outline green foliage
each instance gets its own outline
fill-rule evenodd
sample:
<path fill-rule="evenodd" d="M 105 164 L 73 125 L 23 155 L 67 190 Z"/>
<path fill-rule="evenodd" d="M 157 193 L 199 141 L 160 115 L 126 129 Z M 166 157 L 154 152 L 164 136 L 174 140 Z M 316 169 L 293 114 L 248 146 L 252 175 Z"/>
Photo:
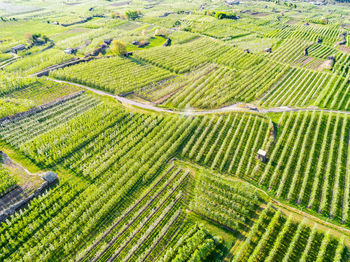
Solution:
<path fill-rule="evenodd" d="M 236 19 L 238 18 L 236 14 L 234 13 L 227 12 L 221 11 L 205 11 L 205 13 L 204 14 L 208 16 L 212 16 L 220 20 L 223 19 Z"/>
<path fill-rule="evenodd" d="M 0 98 L 0 118 L 13 115 L 22 111 L 25 111 L 33 107 L 34 105 L 33 101 L 26 99 L 22 99 L 4 98 Z"/>
<path fill-rule="evenodd" d="M 13 92 L 14 91 L 23 89 L 37 82 L 38 81 L 34 79 L 20 78 L 15 75 L 7 74 L 3 74 L 1 75 L 0 76 L 0 95 L 2 96 Z"/>
<path fill-rule="evenodd" d="M 350 171 L 350 119 L 344 111 L 350 110 L 349 37 L 348 32 L 349 16 L 343 6 L 331 4 L 324 8 L 306 2 L 297 4 L 283 1 L 249 1 L 233 6 L 237 1 L 170 1 L 158 4 L 154 1 L 103 1 L 94 6 L 84 1 L 40 2 L 39 8 L 27 8 L 38 1 L 22 3 L 0 3 L 1 38 L 0 43 L 0 118 L 56 101 L 46 108 L 38 107 L 38 112 L 0 123 L 1 146 L 24 155 L 43 170 L 52 170 L 59 174 L 59 182 L 35 198 L 24 208 L 0 224 L 0 261 L 219 261 L 223 259 L 238 261 L 348 261 L 348 238 L 341 239 L 342 231 L 326 230 L 327 224 L 313 226 L 311 216 L 303 223 L 272 204 L 271 197 L 329 222 L 349 227 Z M 113 39 L 113 43 L 107 51 L 108 57 L 97 57 L 83 63 L 52 71 L 50 75 L 59 79 L 70 81 L 176 111 L 160 113 L 130 106 L 125 107 L 110 97 L 97 96 L 89 91 L 65 100 L 61 98 L 76 92 L 81 88 L 26 76 L 71 59 L 78 59 L 90 53 L 106 39 Z M 340 112 L 293 112 L 264 114 L 266 108 L 282 107 L 271 111 L 291 110 L 282 106 L 311 110 L 312 106 Z M 0 168 L 0 193 L 15 184 Z M 11 47 L 26 43 L 27 39 L 35 45 L 17 54 L 10 54 Z M 265 163 L 256 158 L 259 149 L 266 150 L 268 158 Z M 149 45 L 141 50 L 130 42 L 149 40 Z M 68 46 L 79 49 L 75 57 L 63 54 Z M 327 70 L 325 62 L 330 55 L 336 59 Z M 162 34 L 171 39 L 171 46 L 162 46 L 165 41 Z M 47 50 L 40 39 L 55 44 Z M 223 113 L 238 109 L 252 112 Z M 127 51 L 134 51 L 132 56 L 121 57 Z M 206 226 L 195 224 L 196 219 Z M 135 10 L 140 7 L 144 15 Z"/>
<path fill-rule="evenodd" d="M 0 164 L 0 196 L 2 196 L 5 192 L 5 191 L 9 189 L 13 186 L 16 185 L 17 181 L 15 177 L 12 175 L 10 175 L 8 171 Z M 1 162 L 1 158 L 0 160 Z"/>
<path fill-rule="evenodd" d="M 284 5 L 291 8 L 297 8 L 297 5 L 293 3 L 289 2 L 284 2 Z"/>
<path fill-rule="evenodd" d="M 214 17 L 218 19 L 237 19 L 237 15 L 235 13 L 219 12 L 215 12 L 215 13 Z"/>
<path fill-rule="evenodd" d="M 347 161 L 344 160 L 348 150 L 348 140 L 349 120 L 347 116 L 336 115 L 332 114 L 315 112 L 311 113 L 303 113 L 283 115 L 279 124 L 283 126 L 282 133 L 275 144 L 271 153 L 269 163 L 263 166 L 260 176 L 259 183 L 273 192 L 277 197 L 281 197 L 298 204 L 314 210 L 328 217 L 340 219 L 344 222 L 349 221 L 348 212 L 348 203 L 349 199 L 347 189 L 349 181 L 345 171 L 348 165 Z"/>
<path fill-rule="evenodd" d="M 38 72 L 50 66 L 62 63 L 73 58 L 75 56 L 66 54 L 61 50 L 55 49 L 51 49 L 44 52 L 39 52 L 39 53 L 26 56 L 19 60 L 11 64 L 4 69 L 8 72 L 14 72 L 23 74 L 28 75 Z"/>
<path fill-rule="evenodd" d="M 172 76 L 172 73 L 164 69 L 147 64 L 143 64 L 136 60 L 118 57 L 114 57 L 110 58 L 105 58 L 91 61 L 88 63 L 83 63 L 73 66 L 53 71 L 49 74 L 59 79 L 72 81 L 87 85 L 114 93 L 119 94 L 129 92 L 152 84 Z M 131 75 L 130 72 L 134 72 Z"/>
<path fill-rule="evenodd" d="M 130 11 L 126 11 L 125 14 L 126 18 L 129 20 L 135 20 L 140 17 L 141 13 L 139 11 L 131 10 Z"/>
<path fill-rule="evenodd" d="M 110 47 L 111 48 L 111 52 L 115 55 L 122 55 L 126 54 L 126 45 L 123 43 L 117 40 L 113 40 Z"/>
<path fill-rule="evenodd" d="M 214 174 L 201 174 L 196 185 L 195 196 L 190 206 L 192 210 L 201 215 L 233 231 L 237 231 L 249 225 L 251 218 L 259 207 L 259 205 L 263 202 L 256 191 L 244 184 L 239 182 L 234 182 L 219 176 L 215 176 Z"/>
<path fill-rule="evenodd" d="M 348 255 L 344 251 L 340 256 L 339 252 L 345 248 L 344 243 L 336 239 L 328 233 L 324 233 L 318 230 L 315 225 L 312 230 L 303 222 L 296 222 L 290 217 L 286 218 L 280 211 L 276 211 L 269 205 L 261 214 L 250 230 L 245 240 L 236 253 L 235 257 L 235 261 L 254 261 L 258 259 L 265 261 L 287 261 L 303 259 L 309 261 L 322 261 L 327 255 L 327 259 L 339 261 L 339 257 L 346 260 Z"/>

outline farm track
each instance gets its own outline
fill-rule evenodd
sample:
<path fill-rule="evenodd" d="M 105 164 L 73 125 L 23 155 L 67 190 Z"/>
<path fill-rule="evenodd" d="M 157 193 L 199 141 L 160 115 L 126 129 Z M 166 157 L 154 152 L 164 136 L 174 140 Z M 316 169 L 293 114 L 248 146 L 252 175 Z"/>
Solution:
<path fill-rule="evenodd" d="M 228 106 L 223 107 L 216 109 L 196 111 L 194 110 L 180 111 L 162 108 L 148 104 L 146 104 L 129 99 L 128 98 L 115 95 L 83 85 L 67 81 L 59 80 L 50 78 L 46 78 L 47 80 L 59 83 L 63 83 L 72 85 L 83 88 L 99 95 L 111 97 L 117 100 L 123 104 L 134 106 L 148 110 L 159 112 L 171 113 L 183 115 L 202 115 L 219 113 L 240 112 L 247 112 L 264 114 L 269 113 L 295 112 L 300 111 L 310 112 L 311 111 L 321 111 L 330 113 L 331 112 L 335 113 L 348 114 L 350 115 L 350 111 L 333 110 L 329 109 L 311 108 L 300 108 L 283 106 L 281 107 L 276 107 L 265 109 L 257 109 L 249 108 L 242 107 L 243 103 L 239 103 Z"/>

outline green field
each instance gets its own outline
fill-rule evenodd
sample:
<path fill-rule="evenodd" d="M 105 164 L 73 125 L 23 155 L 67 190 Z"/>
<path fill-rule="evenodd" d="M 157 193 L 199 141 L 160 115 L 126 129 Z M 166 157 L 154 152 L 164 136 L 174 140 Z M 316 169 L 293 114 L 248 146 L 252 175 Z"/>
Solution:
<path fill-rule="evenodd" d="M 294 261 L 350 261 L 350 3 L 346 1 L 307 2 L 301 1 L 160 0 L 156 1 L 19 0 L 0 1 L 0 261 L 107 261 L 174 261 L 178 262 L 245 261 Z"/>

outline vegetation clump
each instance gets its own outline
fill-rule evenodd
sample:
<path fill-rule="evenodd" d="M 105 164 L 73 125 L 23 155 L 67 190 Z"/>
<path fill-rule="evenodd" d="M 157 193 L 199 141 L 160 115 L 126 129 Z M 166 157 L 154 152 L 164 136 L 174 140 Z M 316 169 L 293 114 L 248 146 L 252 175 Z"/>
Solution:
<path fill-rule="evenodd" d="M 239 16 L 234 13 L 221 11 L 205 11 L 205 15 L 210 16 L 212 16 L 220 20 L 223 19 L 231 19 L 235 20 L 239 18 Z"/>

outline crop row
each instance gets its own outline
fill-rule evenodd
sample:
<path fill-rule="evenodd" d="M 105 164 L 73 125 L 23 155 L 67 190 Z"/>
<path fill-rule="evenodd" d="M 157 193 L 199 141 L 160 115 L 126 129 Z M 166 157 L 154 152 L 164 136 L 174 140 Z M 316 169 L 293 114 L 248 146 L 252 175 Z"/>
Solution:
<path fill-rule="evenodd" d="M 2 124 L 0 127 L 0 136 L 7 142 L 12 145 L 17 147 L 36 136 L 48 131 L 65 122 L 70 120 L 86 111 L 90 110 L 100 103 L 99 100 L 89 95 L 84 94 L 54 106 L 50 108 L 24 118 Z"/>
<path fill-rule="evenodd" d="M 349 73 L 350 63 L 350 55 L 345 53 L 338 53 L 335 57 L 335 63 L 332 70 L 338 74 L 339 74 L 344 77 Z"/>
<path fill-rule="evenodd" d="M 127 58 L 114 57 L 110 58 L 106 58 L 98 59 L 76 65 L 62 69 L 59 69 L 51 72 L 50 75 L 59 79 L 75 82 L 99 89 L 118 94 L 125 93 L 141 88 L 171 77 L 173 74 L 167 70 L 148 64 L 141 63 Z"/>
<path fill-rule="evenodd" d="M 334 49 L 320 44 L 312 44 L 308 49 L 309 56 L 321 58 L 326 58 L 329 56 L 333 55 L 337 53 L 337 50 Z"/>
<path fill-rule="evenodd" d="M 309 42 L 317 42 L 318 38 L 322 38 L 322 43 L 329 46 L 333 46 L 337 42 L 339 41 L 339 35 L 343 32 L 338 27 L 333 25 L 327 26 L 318 25 L 318 24 L 307 23 L 301 24 L 302 23 L 295 25 L 286 25 L 280 24 L 278 25 L 279 29 L 272 32 L 269 32 L 265 35 L 268 37 L 279 38 L 291 40 L 300 39 L 305 40 Z"/>
<path fill-rule="evenodd" d="M 18 135 L 11 136 L 12 142 L 18 145 L 22 144 L 28 154 L 34 161 L 43 165 L 56 165 L 60 163 L 68 167 L 77 161 L 83 163 L 85 159 L 93 166 L 95 161 L 109 162 L 100 169 L 96 175 L 86 172 L 86 178 L 93 179 L 93 183 L 79 177 L 79 172 L 76 178 L 62 183 L 42 197 L 37 200 L 15 218 L 11 218 L 9 223 L 3 223 L 0 227 L 1 236 L 7 239 L 4 243 L 9 243 L 3 248 L 2 257 L 8 260 L 19 260 L 30 261 L 34 259 L 49 260 L 59 260 L 64 258 L 69 254 L 77 254 L 95 241 L 95 237 L 105 231 L 118 217 L 119 212 L 124 212 L 135 200 L 142 196 L 142 192 L 146 184 L 151 181 L 164 164 L 175 152 L 185 138 L 189 136 L 198 121 L 190 118 L 174 117 L 157 117 L 146 115 L 123 113 L 118 105 L 103 103 L 95 107 L 94 114 L 89 111 L 84 112 L 69 121 L 65 121 L 66 113 L 70 107 L 66 110 L 47 109 L 37 114 L 10 124 L 6 128 L 19 131 Z M 142 252 L 150 252 L 146 248 L 145 243 L 151 243 L 161 242 L 162 236 L 168 233 L 160 230 L 159 224 L 174 231 L 174 225 L 178 224 L 181 214 L 170 209 L 163 216 L 168 220 L 150 220 L 153 230 L 144 227 L 140 232 L 144 241 L 136 240 Z M 56 117 L 60 125 L 52 125 L 49 129 L 35 126 L 48 120 L 47 114 Z M 102 149 L 109 146 L 112 152 L 118 152 L 119 143 L 124 150 L 115 160 L 114 154 Z M 124 252 L 119 254 L 126 258 L 129 254 L 129 245 L 125 245 Z M 21 139 L 19 133 L 25 125 L 28 130 Z M 36 128 L 37 135 L 31 137 L 30 130 Z M 21 227 L 27 228 L 22 233 L 18 233 Z M 60 201 L 47 203 L 52 199 L 60 199 Z M 75 104 L 74 99 L 66 103 Z M 101 126 L 96 128 L 87 128 L 95 125 Z M 102 152 L 95 157 L 94 152 Z M 74 170 L 80 171 L 78 164 Z M 179 205 L 181 201 L 177 201 L 172 203 Z M 124 143 L 125 137 L 131 138 Z M 173 196 L 181 196 L 174 192 Z M 39 119 L 46 120 L 39 123 Z M 19 138 L 22 142 L 17 144 Z M 151 253 L 149 257 L 155 256 Z"/>
<path fill-rule="evenodd" d="M 220 176 L 216 176 L 213 174 L 201 174 L 196 184 L 195 195 L 193 201 L 190 206 L 193 211 L 211 220 L 228 228 L 233 231 L 239 230 L 245 227 L 249 226 L 252 217 L 254 217 L 261 203 L 259 196 L 255 190 L 236 181 L 234 182 Z"/>
<path fill-rule="evenodd" d="M 182 229 L 180 237 L 174 241 L 173 245 L 169 248 L 167 250 L 159 260 L 163 262 L 174 261 L 178 262 L 185 261 L 202 261 L 210 255 L 214 250 L 216 245 L 216 241 L 214 240 L 203 226 L 199 226 L 196 224 L 183 229 Z"/>
<path fill-rule="evenodd" d="M 139 59 L 160 67 L 165 68 L 173 72 L 178 73 L 184 73 L 194 69 L 206 62 L 213 60 L 216 55 L 226 50 L 225 46 L 217 42 L 217 41 L 206 38 L 200 38 L 191 42 L 180 45 L 176 45 L 169 47 L 158 47 L 146 50 L 135 53 L 135 57 Z"/>
<path fill-rule="evenodd" d="M 338 114 L 314 112 L 310 113 L 304 113 L 301 112 L 283 115 L 280 124 L 282 130 L 269 157 L 268 163 L 262 167 L 258 180 L 260 185 L 264 186 L 278 197 L 281 197 L 293 202 L 307 207 L 332 218 L 339 218 L 345 223 L 349 223 L 349 173 L 349 158 L 348 160 L 350 123 L 348 117 Z"/>
<path fill-rule="evenodd" d="M 56 99 L 70 94 L 76 92 L 80 90 L 79 88 L 74 86 L 63 84 L 51 82 L 44 80 L 40 80 L 27 88 L 19 90 L 5 96 L 6 98 L 23 99 L 28 99 L 32 101 L 37 105 L 40 105 L 52 101 Z"/>
<path fill-rule="evenodd" d="M 17 182 L 15 177 L 10 175 L 7 170 L 0 165 L 0 196 L 7 190 L 16 184 Z"/>
<path fill-rule="evenodd" d="M 15 75 L 8 74 L 2 73 L 0 76 L 0 94 L 1 96 L 9 94 L 17 90 L 20 90 L 30 86 L 33 84 L 35 84 L 38 80 L 29 79 L 25 78 L 19 78 Z"/>
<path fill-rule="evenodd" d="M 275 85 L 270 91 L 263 96 L 262 101 L 262 105 L 267 106 L 290 106 L 294 105 L 301 106 L 307 106 L 313 103 L 319 104 L 323 97 L 327 96 L 327 92 L 334 90 L 342 90 L 345 88 L 341 87 L 335 89 L 334 84 L 337 79 L 341 80 L 340 77 L 332 74 L 299 68 L 291 68 L 285 75 L 282 80 Z"/>
<path fill-rule="evenodd" d="M 294 63 L 296 60 L 304 55 L 304 49 L 308 47 L 310 44 L 310 42 L 304 40 L 291 38 L 287 38 L 289 39 L 284 40 L 280 46 L 274 51 L 268 57 L 281 63 Z"/>
<path fill-rule="evenodd" d="M 251 173 L 257 163 L 256 158 L 257 151 L 267 145 L 269 134 L 271 127 L 269 123 L 266 119 L 253 115 L 230 114 L 225 116 L 209 116 L 203 117 L 193 133 L 184 146 L 182 152 L 182 156 L 220 171 L 243 176 Z"/>
<path fill-rule="evenodd" d="M 346 261 L 348 257 L 347 249 L 342 240 L 339 240 L 331 236 L 329 232 L 325 233 L 318 230 L 316 224 L 312 229 L 303 222 L 295 222 L 292 217 L 287 217 L 280 211 L 276 211 L 269 205 L 261 214 L 259 218 L 255 223 L 238 250 L 233 261 L 281 261 L 285 262 L 290 261 Z"/>
<path fill-rule="evenodd" d="M 167 180 L 164 180 L 164 183 L 158 185 L 158 189 L 151 191 L 149 196 L 141 201 L 139 210 L 128 213 L 118 224 L 108 235 L 104 235 L 105 243 L 98 249 L 100 249 L 94 257 L 92 261 L 108 261 L 125 256 L 125 260 L 133 256 L 136 257 L 142 253 L 142 250 L 146 252 L 144 242 L 150 241 L 160 233 L 160 224 L 164 224 L 167 219 L 172 223 L 171 214 L 175 215 L 174 218 L 179 216 L 179 213 L 174 212 L 178 206 L 177 202 L 179 201 L 182 195 L 180 192 L 181 186 L 187 176 L 187 174 L 180 171 L 173 170 L 167 173 L 170 174 Z M 137 248 L 139 253 L 135 253 Z"/>
<path fill-rule="evenodd" d="M 59 64 L 75 57 L 72 55 L 68 55 L 62 52 L 62 50 L 54 49 L 49 49 L 47 51 L 32 55 L 23 57 L 10 65 L 5 67 L 6 72 L 12 72 L 19 73 L 27 75 L 32 74 L 53 65 Z"/>

